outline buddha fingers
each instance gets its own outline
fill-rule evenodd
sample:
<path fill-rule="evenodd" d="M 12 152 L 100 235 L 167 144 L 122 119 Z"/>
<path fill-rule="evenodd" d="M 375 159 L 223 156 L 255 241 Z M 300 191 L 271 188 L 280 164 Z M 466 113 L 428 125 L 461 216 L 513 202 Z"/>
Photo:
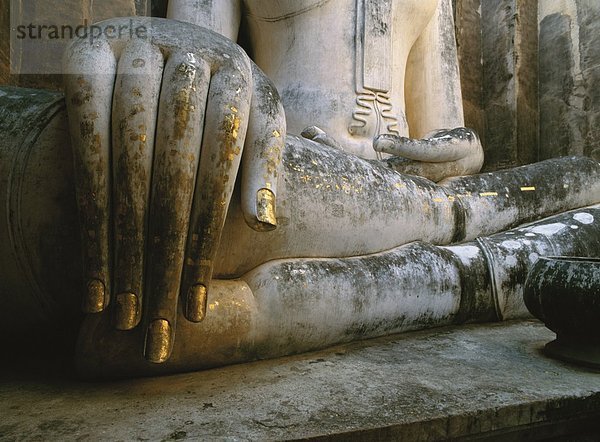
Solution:
<path fill-rule="evenodd" d="M 390 166 L 401 173 L 423 176 L 434 181 L 439 181 L 447 177 L 472 174 L 479 172 L 483 164 L 483 150 L 479 138 L 472 129 L 462 128 L 458 128 L 450 130 L 439 130 L 429 134 L 424 139 L 415 139 L 386 134 L 378 136 L 374 141 L 374 149 L 378 152 L 387 153 L 397 157 L 386 160 Z"/>
<path fill-rule="evenodd" d="M 253 63 L 253 92 L 250 113 L 250 118 L 244 151 L 242 169 L 242 209 L 245 220 L 249 227 L 257 231 L 268 231 L 277 228 L 276 208 L 277 188 L 278 177 L 286 134 L 285 114 L 276 88 L 260 69 Z"/>
<path fill-rule="evenodd" d="M 175 53 L 167 60 L 160 99 L 150 207 L 150 234 L 148 274 L 146 280 L 147 293 L 145 355 L 146 359 L 154 363 L 164 363 L 170 356 L 175 332 L 181 273 L 184 263 L 184 256 L 201 146 L 204 116 L 204 111 L 210 78 L 210 65 L 190 54 Z"/>
<path fill-rule="evenodd" d="M 117 64 L 115 56 L 110 46 L 103 40 L 94 45 L 72 45 L 65 56 L 65 91 L 73 149 L 75 180 L 84 257 L 84 271 L 85 285 L 83 301 L 83 310 L 87 313 L 100 313 L 109 305 L 111 288 L 109 239 L 110 235 L 110 155 L 111 142 L 110 138 L 111 114 L 114 80 Z"/>
<path fill-rule="evenodd" d="M 474 131 L 464 128 L 459 128 L 451 130 L 440 130 L 428 135 L 422 139 L 415 139 L 388 134 L 384 134 L 377 137 L 374 142 L 374 149 L 377 151 L 403 157 L 411 160 L 429 162 L 447 162 L 460 160 L 472 155 L 479 150 L 480 143 L 478 138 Z"/>
<path fill-rule="evenodd" d="M 114 96 L 113 111 L 113 204 L 115 248 L 114 282 L 115 290 L 115 326 L 121 330 L 130 330 L 137 326 L 141 320 L 142 302 L 143 298 L 145 257 L 151 177 L 159 99 L 164 63 L 160 49 L 137 39 L 128 45 L 120 58 Z"/>
<path fill-rule="evenodd" d="M 206 314 L 209 285 L 212 276 L 214 263 L 240 163 L 249 120 L 252 81 L 249 64 L 240 66 L 226 65 L 217 70 L 211 80 L 206 109 L 206 113 L 199 170 L 197 177 L 186 252 L 183 283 L 181 288 L 186 318 L 193 322 L 201 322 Z"/>

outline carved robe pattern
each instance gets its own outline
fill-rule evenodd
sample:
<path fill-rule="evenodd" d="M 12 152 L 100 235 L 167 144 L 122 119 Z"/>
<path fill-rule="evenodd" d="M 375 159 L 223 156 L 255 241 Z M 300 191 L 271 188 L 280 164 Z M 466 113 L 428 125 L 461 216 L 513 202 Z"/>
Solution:
<path fill-rule="evenodd" d="M 365 135 L 372 130 L 371 124 L 374 116 L 375 120 L 375 134 L 388 133 L 399 135 L 398 122 L 390 98 L 392 83 L 392 25 L 393 21 L 392 0 L 357 0 L 356 57 L 356 105 L 348 131 L 353 135 Z"/>

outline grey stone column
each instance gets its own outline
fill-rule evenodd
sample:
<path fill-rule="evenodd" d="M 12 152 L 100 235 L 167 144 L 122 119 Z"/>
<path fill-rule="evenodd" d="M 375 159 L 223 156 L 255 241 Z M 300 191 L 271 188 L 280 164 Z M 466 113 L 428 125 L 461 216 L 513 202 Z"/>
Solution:
<path fill-rule="evenodd" d="M 465 120 L 466 126 L 475 130 L 485 146 L 486 121 L 483 106 L 483 80 L 482 45 L 481 0 L 453 0 L 457 44 Z"/>
<path fill-rule="evenodd" d="M 485 153 L 484 170 L 490 171 L 535 162 L 538 158 L 539 119 L 538 104 L 538 63 L 537 0 L 454 0 L 455 21 L 466 125 L 475 129 L 481 138 Z"/>
<path fill-rule="evenodd" d="M 167 10 L 168 0 L 142 0 L 148 3 L 151 3 L 151 14 L 152 16 L 161 17 L 166 17 Z"/>
<path fill-rule="evenodd" d="M 540 4 L 539 18 L 540 64 L 540 155 L 542 159 L 566 155 L 585 155 L 600 159 L 600 2 L 593 0 L 578 0 L 562 1 L 546 0 Z"/>
<path fill-rule="evenodd" d="M 538 112 L 537 13 L 538 2 L 534 0 L 498 0 L 494 1 L 483 1 L 481 5 L 483 44 L 483 105 L 486 117 L 485 151 L 486 159 L 485 170 L 492 170 L 536 162 L 538 158 L 538 136 L 539 116 Z"/>

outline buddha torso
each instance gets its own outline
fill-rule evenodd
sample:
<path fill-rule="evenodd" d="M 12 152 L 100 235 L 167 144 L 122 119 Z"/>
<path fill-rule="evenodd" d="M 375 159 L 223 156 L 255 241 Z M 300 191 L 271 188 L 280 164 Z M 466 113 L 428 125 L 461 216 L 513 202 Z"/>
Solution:
<path fill-rule="evenodd" d="M 377 134 L 388 133 L 409 136 L 406 118 L 404 88 L 407 59 L 414 43 L 434 15 L 439 0 L 243 0 L 252 46 L 253 57 L 257 63 L 275 83 L 282 97 L 286 111 L 289 133 L 298 134 L 307 126 L 316 125 L 323 129 L 348 151 L 367 158 L 376 158 L 371 142 Z M 79 24 L 83 18 L 91 22 L 109 17 L 136 14 L 132 0 L 113 0 L 110 7 L 94 8 L 91 15 L 89 0 L 80 3 L 82 11 L 58 9 L 53 13 L 63 18 L 59 20 L 50 13 L 32 22 Z M 48 69 L 40 70 L 39 74 L 60 72 L 60 56 L 51 56 Z M 8 77 L 8 64 L 1 73 Z"/>
<path fill-rule="evenodd" d="M 437 0 L 245 0 L 254 60 L 276 84 L 284 102 L 289 133 L 298 134 L 307 126 L 317 125 L 340 143 L 347 150 L 362 157 L 376 158 L 371 141 L 380 133 L 393 133 L 404 136 L 409 134 L 405 114 L 404 81 L 407 61 L 411 48 L 435 13 Z"/>

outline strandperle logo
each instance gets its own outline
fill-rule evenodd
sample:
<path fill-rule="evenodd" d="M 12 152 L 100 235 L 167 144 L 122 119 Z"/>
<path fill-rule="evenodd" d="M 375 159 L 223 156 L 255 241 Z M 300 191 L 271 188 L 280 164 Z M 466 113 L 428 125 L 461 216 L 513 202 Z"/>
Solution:
<path fill-rule="evenodd" d="M 102 38 L 111 39 L 131 38 L 148 39 L 148 28 L 144 25 L 137 24 L 130 20 L 128 24 L 122 24 L 118 26 L 114 26 L 110 25 L 102 27 L 94 24 L 90 25 L 86 19 L 84 22 L 76 26 L 68 25 L 46 24 L 31 23 L 17 25 L 15 31 L 15 38 L 18 40 L 42 40 L 46 41 L 59 40 L 88 39 L 91 45 L 97 40 Z"/>
<path fill-rule="evenodd" d="M 95 48 L 101 41 L 120 40 L 126 41 L 139 40 L 151 41 L 152 37 L 152 17 L 143 16 L 119 19 L 112 22 L 98 21 L 111 16 L 111 3 L 104 0 L 89 0 L 92 9 L 76 2 L 69 6 L 65 3 L 52 0 L 11 0 L 10 27 L 10 68 L 12 74 L 57 75 L 71 74 L 75 72 L 65 72 L 62 61 L 67 47 L 73 41 L 83 42 Z"/>

